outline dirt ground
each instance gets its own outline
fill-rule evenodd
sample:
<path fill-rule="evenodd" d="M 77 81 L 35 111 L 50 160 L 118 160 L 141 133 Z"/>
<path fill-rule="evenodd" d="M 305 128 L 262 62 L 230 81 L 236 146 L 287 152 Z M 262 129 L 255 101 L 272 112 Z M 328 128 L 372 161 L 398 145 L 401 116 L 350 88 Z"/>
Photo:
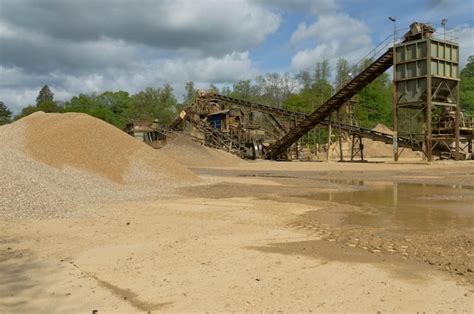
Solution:
<path fill-rule="evenodd" d="M 244 163 L 225 168 L 193 168 L 202 180 L 194 185 L 181 188 L 160 201 L 108 202 L 87 209 L 82 217 L 68 218 L 3 220 L 0 230 L 0 312 L 53 312 L 90 311 L 107 312 L 164 311 L 175 312 L 198 311 L 473 311 L 474 301 L 474 162 L 437 162 L 430 164 L 406 160 L 400 163 L 274 162 L 263 161 Z"/>

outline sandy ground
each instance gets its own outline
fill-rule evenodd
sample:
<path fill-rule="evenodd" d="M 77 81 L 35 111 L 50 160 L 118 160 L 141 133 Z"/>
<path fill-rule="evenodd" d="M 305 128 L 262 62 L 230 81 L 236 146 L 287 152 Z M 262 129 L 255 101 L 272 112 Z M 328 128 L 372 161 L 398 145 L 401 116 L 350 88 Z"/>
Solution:
<path fill-rule="evenodd" d="M 381 233 L 379 244 L 371 237 L 365 245 L 361 234 L 379 234 L 381 226 L 350 225 L 340 216 L 327 215 L 329 209 L 343 210 L 351 205 L 306 197 L 310 194 L 325 191 L 340 192 L 358 190 L 360 182 L 390 182 L 459 185 L 474 188 L 474 162 L 441 162 L 430 164 L 416 162 L 356 164 L 352 163 L 282 163 L 261 161 L 241 164 L 232 168 L 194 169 L 203 180 L 202 185 L 184 188 L 162 201 L 144 202 L 112 202 L 89 208 L 87 217 L 43 220 L 13 219 L 3 221 L 0 230 L 0 312 L 30 312 L 41 313 L 83 311 L 113 312 L 158 311 L 180 312 L 187 311 L 404 311 L 471 311 L 474 307 L 474 286 L 472 282 L 473 238 L 470 212 L 474 209 L 467 208 L 466 225 L 461 229 L 451 226 L 433 232 L 453 241 L 464 274 L 442 270 L 448 257 L 433 266 L 421 249 L 428 231 L 412 232 L 410 238 L 418 249 L 413 252 L 401 245 L 406 238 L 399 240 L 393 235 L 399 229 L 381 228 L 395 232 Z M 464 192 L 459 198 L 472 197 Z M 350 241 L 355 235 L 359 241 Z"/>

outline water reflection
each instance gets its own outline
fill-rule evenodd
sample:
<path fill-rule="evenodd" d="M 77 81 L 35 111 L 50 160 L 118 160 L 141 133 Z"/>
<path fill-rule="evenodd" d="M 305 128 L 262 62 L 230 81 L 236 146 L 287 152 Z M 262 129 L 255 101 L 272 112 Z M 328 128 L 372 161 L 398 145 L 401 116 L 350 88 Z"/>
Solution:
<path fill-rule="evenodd" d="M 400 183 L 394 182 L 389 184 L 380 184 L 369 187 L 367 189 L 349 192 L 331 192 L 319 193 L 309 196 L 313 199 L 353 205 L 357 206 L 357 210 L 347 211 L 344 219 L 347 224 L 370 226 L 398 226 L 406 228 L 428 231 L 437 231 L 446 227 L 463 228 L 474 228 L 474 192 L 457 185 L 450 186 L 423 184 Z"/>

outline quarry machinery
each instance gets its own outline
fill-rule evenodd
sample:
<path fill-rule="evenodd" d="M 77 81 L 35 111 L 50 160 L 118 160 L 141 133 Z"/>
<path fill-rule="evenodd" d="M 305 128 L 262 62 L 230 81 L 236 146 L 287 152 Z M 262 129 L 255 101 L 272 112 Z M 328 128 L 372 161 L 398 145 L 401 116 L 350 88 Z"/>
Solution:
<path fill-rule="evenodd" d="M 434 39 L 434 30 L 429 24 L 413 23 L 403 39 L 398 44 L 390 37 L 372 51 L 369 55 L 374 61 L 364 68 L 318 108 L 308 115 L 221 95 L 213 92 L 199 92 L 193 104 L 182 113 L 187 118 L 179 117 L 169 127 L 174 130 L 184 119 L 192 123 L 211 124 L 218 130 L 204 129 L 203 125 L 195 127 L 203 132 L 212 141 L 211 145 L 228 147 L 227 150 L 242 153 L 247 148 L 256 146 L 232 132 L 224 132 L 218 128 L 210 115 L 228 108 L 243 108 L 250 112 L 259 112 L 273 128 L 275 140 L 264 150 L 264 157 L 268 159 L 287 159 L 289 148 L 316 126 L 337 130 L 339 135 L 344 132 L 352 136 L 352 147 L 351 160 L 357 153 L 363 158 L 362 137 L 394 145 L 394 159 L 398 158 L 399 148 L 406 148 L 423 153 L 429 161 L 434 155 L 444 158 L 462 159 L 472 154 L 473 123 L 463 118 L 459 108 L 458 96 L 459 70 L 458 66 L 459 50 L 453 41 Z M 341 122 L 339 118 L 339 109 L 349 102 L 360 91 L 394 65 L 394 118 L 395 130 L 394 135 L 376 131 Z M 338 112 L 338 121 L 331 121 L 332 112 Z M 460 147 L 461 135 L 466 146 Z M 243 128 L 241 134 L 247 132 L 249 128 Z M 234 146 L 241 144 L 240 149 Z M 444 58 L 440 58 L 441 50 Z"/>
<path fill-rule="evenodd" d="M 212 92 L 206 93 L 202 91 L 198 97 L 209 102 L 219 103 L 225 106 L 231 106 L 240 107 L 270 115 L 276 120 L 280 118 L 286 119 L 291 121 L 295 121 L 298 123 L 308 118 L 307 114 L 295 112 L 289 110 L 283 109 L 248 101 L 238 99 L 222 95 Z M 319 124 L 327 129 L 332 122 L 333 127 L 354 136 L 358 138 L 365 138 L 389 144 L 393 144 L 393 135 L 357 126 L 336 122 L 338 121 L 330 122 L 328 118 L 326 118 Z M 399 147 L 406 148 L 416 151 L 421 151 L 421 143 L 410 138 L 400 137 L 399 139 Z M 284 127 L 280 127 L 285 133 Z M 280 121 L 279 125 L 283 125 Z"/>
<path fill-rule="evenodd" d="M 210 146 L 218 148 L 223 148 L 228 151 L 240 154 L 250 147 L 248 144 L 243 147 L 238 148 L 234 145 L 241 142 L 237 139 L 231 140 L 231 138 L 218 130 L 211 128 L 207 121 L 200 119 L 196 119 L 198 112 L 193 112 L 194 108 L 199 108 L 201 114 L 203 113 L 207 114 L 213 110 L 220 110 L 224 108 L 236 107 L 262 113 L 274 122 L 274 127 L 279 129 L 284 135 L 288 130 L 285 125 L 285 121 L 295 122 L 297 124 L 309 117 L 309 115 L 271 106 L 265 105 L 250 101 L 242 100 L 212 92 L 200 91 L 196 97 L 195 102 L 198 106 L 193 105 L 183 111 L 180 116 L 175 119 L 170 126 L 170 129 L 175 129 L 183 121 L 190 121 L 192 125 L 208 136 L 212 140 L 208 141 Z M 358 126 L 342 123 L 325 118 L 318 124 L 322 127 L 327 128 L 331 125 L 333 129 L 346 133 L 352 137 L 351 161 L 358 154 L 363 160 L 363 150 L 362 139 L 369 139 L 387 144 L 393 144 L 394 138 L 393 134 L 381 132 Z M 397 136 L 398 147 L 421 152 L 423 148 L 423 141 L 410 136 Z M 433 154 L 442 157 L 446 157 L 448 150 L 445 146 L 440 146 L 433 149 Z M 473 128 L 467 126 L 471 124 L 467 121 L 462 123 L 463 134 L 469 137 L 469 132 L 472 132 Z M 452 123 L 453 115 L 452 114 L 444 120 L 446 124 Z M 234 147 L 230 148 L 229 143 L 233 143 Z"/>
<path fill-rule="evenodd" d="M 159 132 L 159 127 L 158 120 L 156 119 L 152 121 L 144 120 L 139 120 L 129 121 L 126 125 L 123 131 L 137 139 L 142 141 L 154 148 L 161 148 L 166 142 L 166 138 L 163 134 Z"/>
<path fill-rule="evenodd" d="M 319 107 L 293 127 L 281 138 L 270 146 L 265 156 L 268 159 L 285 159 L 288 149 L 304 135 L 321 123 L 370 83 L 394 65 L 394 120 L 395 124 L 394 151 L 395 161 L 398 157 L 398 148 L 400 144 L 399 135 L 414 137 L 414 141 L 421 142 L 421 150 L 429 161 L 432 157 L 442 151 L 446 158 L 452 158 L 459 159 L 464 157 L 460 151 L 460 133 L 459 124 L 460 120 L 459 95 L 459 50 L 457 44 L 445 39 L 434 39 L 434 28 L 427 24 L 416 22 L 410 25 L 410 29 L 400 43 L 390 42 L 390 36 L 370 53 L 375 60 L 341 88 L 331 97 Z M 434 120 L 442 118 L 437 112 L 441 106 L 449 107 L 450 111 L 454 112 L 454 126 L 442 134 L 437 134 L 438 129 L 433 126 Z M 418 130 L 401 127 L 400 121 L 410 121 L 409 125 L 419 124 Z M 472 129 L 466 129 L 465 134 L 466 141 L 472 143 Z M 402 109 L 409 109 L 405 117 L 400 117 Z M 423 119 L 420 123 L 417 119 L 418 112 L 422 113 Z"/>
<path fill-rule="evenodd" d="M 193 104 L 183 109 L 179 115 L 170 125 L 169 129 L 173 132 L 182 124 L 186 122 L 193 126 L 193 128 L 199 132 L 202 137 L 202 143 L 208 146 L 224 150 L 237 155 L 242 158 L 256 159 L 255 153 L 253 148 L 253 144 L 239 137 L 239 132 L 231 132 L 229 127 L 226 128 L 228 132 L 224 132 L 221 128 L 221 120 L 218 120 L 220 111 L 211 110 L 209 106 L 203 106 L 198 96 Z M 226 115 L 224 115 L 231 111 L 221 112 L 226 118 L 227 126 L 230 124 Z M 213 120 L 210 118 L 217 115 L 217 118 Z"/>

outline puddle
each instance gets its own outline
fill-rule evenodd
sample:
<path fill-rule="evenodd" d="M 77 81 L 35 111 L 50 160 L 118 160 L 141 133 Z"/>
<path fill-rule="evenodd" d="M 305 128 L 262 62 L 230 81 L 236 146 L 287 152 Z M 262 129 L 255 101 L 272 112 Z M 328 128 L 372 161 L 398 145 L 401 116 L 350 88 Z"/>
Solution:
<path fill-rule="evenodd" d="M 356 206 L 358 210 L 346 210 L 340 221 L 343 225 L 352 225 L 376 227 L 399 227 L 396 229 L 403 229 L 425 231 L 438 231 L 447 228 L 474 228 L 474 193 L 471 189 L 460 186 L 431 185 L 425 184 L 396 183 L 375 185 L 371 188 L 348 192 L 327 192 L 308 195 L 302 197 L 322 201 L 326 201 Z M 306 215 L 305 219 L 311 219 L 311 215 Z M 314 215 L 321 216 L 316 211 Z"/>
<path fill-rule="evenodd" d="M 325 172 L 320 172 L 317 177 L 310 177 L 299 175 L 280 175 L 272 173 L 265 173 L 243 174 L 238 174 L 237 177 L 261 178 L 287 179 L 291 179 L 308 180 L 329 183 L 333 184 L 352 185 L 356 185 L 361 186 L 365 184 L 365 180 L 351 179 L 339 179 L 324 177 L 328 174 Z"/>

